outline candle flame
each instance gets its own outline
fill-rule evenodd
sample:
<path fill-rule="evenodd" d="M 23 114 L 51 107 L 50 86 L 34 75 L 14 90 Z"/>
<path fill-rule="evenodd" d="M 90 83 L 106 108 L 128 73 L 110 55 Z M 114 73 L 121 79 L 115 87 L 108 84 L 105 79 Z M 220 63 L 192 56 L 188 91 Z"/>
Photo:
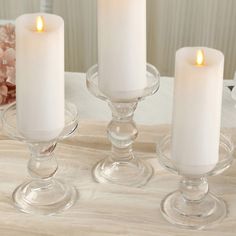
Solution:
<path fill-rule="evenodd" d="M 204 55 L 204 54 L 203 50 L 199 50 L 197 51 L 196 60 L 196 65 L 200 66 L 204 65 L 205 60 Z"/>
<path fill-rule="evenodd" d="M 36 20 L 36 28 L 37 32 L 43 32 L 44 30 L 44 18 L 42 16 L 38 16 Z"/>

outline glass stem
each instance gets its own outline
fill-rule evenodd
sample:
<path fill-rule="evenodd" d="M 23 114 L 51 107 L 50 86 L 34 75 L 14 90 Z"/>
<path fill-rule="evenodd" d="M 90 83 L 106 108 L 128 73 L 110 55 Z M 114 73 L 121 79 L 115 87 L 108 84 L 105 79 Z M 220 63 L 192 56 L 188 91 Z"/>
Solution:
<path fill-rule="evenodd" d="M 180 190 L 185 200 L 190 203 L 198 203 L 202 201 L 206 196 L 208 194 L 209 190 L 208 182 L 206 177 L 196 178 L 183 177 L 181 181 L 180 182 Z"/>
<path fill-rule="evenodd" d="M 111 109 L 112 113 L 112 119 L 107 128 L 108 138 L 112 144 L 112 152 L 111 159 L 116 162 L 122 162 L 124 163 L 129 161 L 134 158 L 132 146 L 133 142 L 137 138 L 138 132 L 136 125 L 133 119 L 134 112 L 137 106 L 137 102 L 129 103 L 116 103 L 110 102 L 109 105 Z"/>
<path fill-rule="evenodd" d="M 58 165 L 56 159 L 54 155 L 54 150 L 56 146 L 56 142 L 52 142 L 50 143 L 34 143 L 29 144 L 29 148 L 31 153 L 31 158 L 28 163 L 28 171 L 31 177 L 39 181 L 43 184 L 43 183 L 47 184 L 51 182 L 52 178 L 55 174 L 58 168 Z"/>

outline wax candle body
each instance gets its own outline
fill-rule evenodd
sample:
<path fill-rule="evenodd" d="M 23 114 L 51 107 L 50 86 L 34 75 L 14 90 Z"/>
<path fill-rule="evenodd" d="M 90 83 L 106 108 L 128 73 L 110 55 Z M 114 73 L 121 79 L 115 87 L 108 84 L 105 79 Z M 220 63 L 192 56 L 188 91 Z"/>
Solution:
<path fill-rule="evenodd" d="M 146 0 L 97 0 L 98 10 L 98 53 L 99 75 L 99 87 L 101 91 L 113 100 L 130 99 L 141 95 L 141 92 L 146 85 Z"/>
<path fill-rule="evenodd" d="M 35 140 L 48 140 L 58 137 L 64 126 L 64 23 L 62 18 L 58 16 L 49 14 L 36 13 L 34 14 L 28 14 L 20 16 L 16 21 L 16 83 L 17 91 L 16 95 L 17 107 L 17 126 L 19 131 L 27 138 Z M 36 20 L 39 15 L 43 17 L 44 28 L 42 32 L 38 32 L 36 28 Z"/>
<path fill-rule="evenodd" d="M 173 161 L 182 173 L 195 175 L 205 173 L 211 170 L 215 166 L 218 161 L 219 155 L 220 121 L 221 113 L 222 93 L 223 79 L 224 57 L 220 51 L 208 48 L 201 48 L 204 52 L 205 62 L 203 65 L 196 65 L 196 53 L 199 48 L 183 48 L 177 51 L 176 56 L 175 81 L 173 119 L 173 126 L 172 153 Z"/>

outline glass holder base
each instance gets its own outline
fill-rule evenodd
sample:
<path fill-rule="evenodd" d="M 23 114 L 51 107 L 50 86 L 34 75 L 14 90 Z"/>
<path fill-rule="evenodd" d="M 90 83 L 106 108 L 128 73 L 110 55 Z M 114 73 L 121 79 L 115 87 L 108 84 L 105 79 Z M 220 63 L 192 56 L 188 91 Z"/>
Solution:
<path fill-rule="evenodd" d="M 226 217 L 227 213 L 227 208 L 225 202 L 211 193 L 208 193 L 204 199 L 199 202 L 189 201 L 186 202 L 180 191 L 176 191 L 171 193 L 164 198 L 161 204 L 161 208 L 160 209 L 162 214 L 170 223 L 189 229 L 202 229 L 206 227 L 210 227 L 216 225 L 220 222 Z"/>
<path fill-rule="evenodd" d="M 54 179 L 48 185 L 44 182 L 42 182 L 35 180 L 29 181 L 22 184 L 15 189 L 12 196 L 15 207 L 21 211 L 27 213 L 31 213 L 45 215 L 49 215 L 57 213 L 68 209 L 76 202 L 77 198 L 77 190 L 73 187 L 61 181 Z"/>
<path fill-rule="evenodd" d="M 135 158 L 128 162 L 115 162 L 111 160 L 108 158 L 106 158 L 97 163 L 93 169 L 93 176 L 95 180 L 96 181 L 102 183 L 109 183 L 123 185 L 136 187 L 140 187 L 144 185 L 150 180 L 153 175 L 153 170 L 152 166 L 148 163 L 140 160 L 141 159 Z"/>

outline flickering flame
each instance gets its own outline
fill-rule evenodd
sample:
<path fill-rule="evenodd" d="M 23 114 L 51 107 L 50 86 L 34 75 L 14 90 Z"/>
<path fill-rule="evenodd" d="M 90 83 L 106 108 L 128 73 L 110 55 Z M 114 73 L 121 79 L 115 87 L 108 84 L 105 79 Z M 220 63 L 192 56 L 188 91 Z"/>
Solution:
<path fill-rule="evenodd" d="M 196 60 L 196 65 L 200 66 L 204 65 L 205 59 L 204 58 L 204 54 L 203 50 L 199 50 L 197 51 Z"/>
<path fill-rule="evenodd" d="M 42 16 L 38 16 L 36 20 L 36 28 L 37 32 L 43 32 L 44 30 L 44 20 Z"/>

